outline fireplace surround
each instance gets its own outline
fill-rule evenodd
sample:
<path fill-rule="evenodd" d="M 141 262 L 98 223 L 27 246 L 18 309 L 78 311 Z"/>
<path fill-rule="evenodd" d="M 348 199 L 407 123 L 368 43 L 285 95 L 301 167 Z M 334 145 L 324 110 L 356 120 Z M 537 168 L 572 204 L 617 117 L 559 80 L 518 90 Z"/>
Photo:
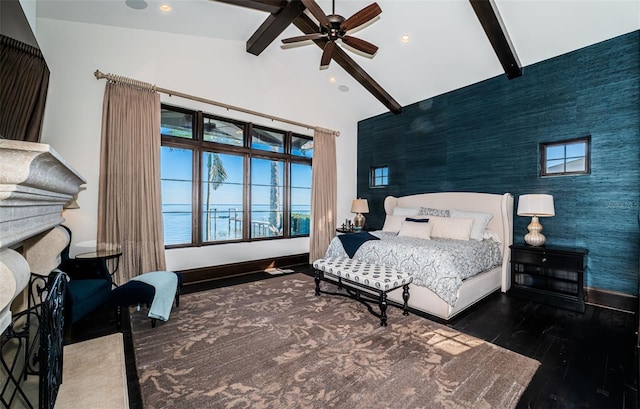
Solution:
<path fill-rule="evenodd" d="M 44 144 L 0 139 L 0 362 L 3 376 L 0 385 L 0 406 L 11 407 L 21 401 L 27 408 L 53 409 L 62 379 L 62 340 L 66 275 L 54 269 L 58 266 L 61 248 L 57 249 L 54 245 L 37 245 L 53 232 L 53 228 L 63 222 L 62 213 L 64 205 L 74 199 L 85 180 L 48 145 Z M 32 401 L 33 396 L 22 387 L 29 375 L 38 375 L 38 392 L 37 405 Z"/>

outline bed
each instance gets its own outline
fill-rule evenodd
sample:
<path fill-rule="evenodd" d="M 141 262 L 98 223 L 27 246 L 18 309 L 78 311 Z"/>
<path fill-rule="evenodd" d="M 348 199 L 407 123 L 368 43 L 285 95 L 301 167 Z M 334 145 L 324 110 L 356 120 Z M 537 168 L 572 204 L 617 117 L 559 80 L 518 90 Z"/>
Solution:
<path fill-rule="evenodd" d="M 352 259 L 394 267 L 413 275 L 414 281 L 410 286 L 409 307 L 447 321 L 497 290 L 505 292 L 510 288 L 509 247 L 513 242 L 513 197 L 510 193 L 496 194 L 465 192 L 439 192 L 396 197 L 388 196 L 384 203 L 386 218 L 383 230 L 370 233 L 377 239 L 364 242 L 352 255 Z M 411 234 L 406 236 L 408 225 L 419 227 L 429 225 L 430 230 L 438 228 L 439 232 L 428 241 Z M 325 257 L 349 257 L 337 236 L 332 240 Z M 402 305 L 402 291 L 389 292 L 389 300 Z M 463 237 L 470 232 L 471 240 L 451 240 L 461 228 Z M 441 233 L 444 225 L 452 226 L 453 236 Z M 430 218 L 428 224 L 419 221 Z M 399 227 L 404 232 L 397 234 Z"/>

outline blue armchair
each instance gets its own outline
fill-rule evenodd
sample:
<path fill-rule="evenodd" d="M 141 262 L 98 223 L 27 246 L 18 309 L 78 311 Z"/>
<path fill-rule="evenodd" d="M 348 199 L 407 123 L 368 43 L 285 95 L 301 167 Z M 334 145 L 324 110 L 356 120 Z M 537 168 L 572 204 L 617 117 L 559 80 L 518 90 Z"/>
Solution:
<path fill-rule="evenodd" d="M 69 243 L 61 253 L 61 262 L 58 269 L 62 271 L 68 275 L 70 279 L 67 286 L 67 290 L 65 298 L 65 321 L 69 324 L 73 324 L 99 307 L 105 304 L 109 301 L 112 288 L 112 282 L 110 274 L 104 267 L 104 265 L 94 260 L 73 259 L 69 257 L 69 248 L 71 240 L 71 231 L 65 226 L 61 226 L 69 233 Z"/>

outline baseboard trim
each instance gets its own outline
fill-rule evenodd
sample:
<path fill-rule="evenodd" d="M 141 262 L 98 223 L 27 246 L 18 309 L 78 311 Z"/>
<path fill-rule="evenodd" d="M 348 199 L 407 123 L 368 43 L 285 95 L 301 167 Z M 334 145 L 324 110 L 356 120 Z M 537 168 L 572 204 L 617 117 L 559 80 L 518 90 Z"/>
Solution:
<path fill-rule="evenodd" d="M 586 303 L 597 306 L 614 309 L 631 313 L 636 313 L 638 310 L 638 297 L 629 294 L 613 291 L 589 287 L 585 287 Z"/>
<path fill-rule="evenodd" d="M 309 252 L 300 254 L 257 260 L 206 267 L 194 269 L 183 270 L 179 271 L 183 274 L 183 284 L 191 284 L 221 279 L 263 271 L 272 268 L 280 268 L 289 267 L 302 264 L 308 264 L 309 260 Z"/>

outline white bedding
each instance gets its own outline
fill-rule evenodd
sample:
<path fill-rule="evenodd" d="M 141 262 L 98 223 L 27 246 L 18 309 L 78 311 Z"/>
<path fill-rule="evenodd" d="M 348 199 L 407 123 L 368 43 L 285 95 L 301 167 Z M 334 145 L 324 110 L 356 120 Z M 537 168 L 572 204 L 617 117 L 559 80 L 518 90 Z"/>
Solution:
<path fill-rule="evenodd" d="M 366 262 L 393 267 L 409 274 L 413 277 L 413 284 L 425 287 L 432 291 L 448 304 L 452 306 L 456 303 L 459 290 L 464 280 L 479 273 L 497 266 L 502 263 L 501 245 L 492 239 L 467 241 L 435 238 L 429 240 L 407 237 L 400 237 L 394 233 L 379 231 L 370 233 L 381 239 L 366 241 L 354 254 L 353 259 Z M 326 257 L 348 257 L 340 241 L 337 237 L 332 240 L 326 253 Z"/>

